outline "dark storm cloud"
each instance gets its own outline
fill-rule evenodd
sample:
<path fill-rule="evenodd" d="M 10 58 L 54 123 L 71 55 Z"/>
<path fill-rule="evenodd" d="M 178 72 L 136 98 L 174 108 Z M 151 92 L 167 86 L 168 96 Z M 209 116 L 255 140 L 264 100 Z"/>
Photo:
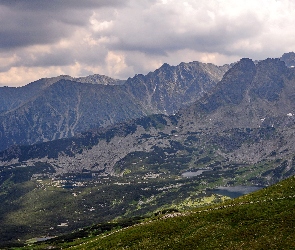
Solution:
<path fill-rule="evenodd" d="M 122 6 L 122 1 L 116 0 L 102 0 L 98 1 L 92 0 L 52 0 L 48 1 L 34 0 L 10 0 L 8 1 L 0 0 L 0 49 L 5 50 L 37 44 L 48 44 L 53 43 L 64 37 L 68 36 L 74 31 L 76 26 L 86 26 L 93 10 L 94 9 L 105 7 L 117 7 Z"/>
<path fill-rule="evenodd" d="M 129 1 L 113 0 L 51 0 L 47 1 L 37 0 L 0 0 L 0 5 L 5 6 L 12 9 L 24 11 L 28 10 L 49 11 L 63 11 L 69 9 L 82 9 L 97 8 L 109 6 L 113 6 L 112 7 L 125 5 Z"/>

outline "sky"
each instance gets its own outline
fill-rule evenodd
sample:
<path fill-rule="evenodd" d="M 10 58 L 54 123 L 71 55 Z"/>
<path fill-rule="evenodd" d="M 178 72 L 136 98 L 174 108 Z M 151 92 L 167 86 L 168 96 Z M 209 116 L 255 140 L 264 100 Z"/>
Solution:
<path fill-rule="evenodd" d="M 172 65 L 177 65 L 182 62 L 198 61 L 220 65 L 237 61 L 241 58 L 246 57 L 256 60 L 264 59 L 270 57 L 280 57 L 283 53 L 295 51 L 295 0 L 189 0 L 185 1 L 173 0 L 54 0 L 47 1 L 33 0 L 0 0 L 0 85 L 11 86 L 22 86 L 41 78 L 62 75 L 70 75 L 74 77 L 96 74 L 100 74 L 119 79 L 126 79 L 137 74 L 145 74 L 158 68 L 164 63 Z"/>

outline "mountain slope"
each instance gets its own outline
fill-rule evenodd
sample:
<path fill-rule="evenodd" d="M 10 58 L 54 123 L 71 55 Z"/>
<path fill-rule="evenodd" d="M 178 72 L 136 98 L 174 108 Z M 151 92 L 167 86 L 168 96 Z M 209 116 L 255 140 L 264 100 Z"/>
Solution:
<path fill-rule="evenodd" d="M 32 98 L 36 97 L 39 93 L 48 87 L 60 80 L 69 80 L 77 82 L 86 83 L 99 84 L 108 85 L 106 84 L 115 85 L 122 85 L 125 81 L 115 79 L 102 75 L 95 74 L 97 75 L 92 75 L 84 77 L 75 78 L 67 75 L 63 75 L 55 77 L 49 78 L 43 78 L 39 80 L 33 82 L 22 87 L 0 87 L 0 114 L 18 107 Z"/>
<path fill-rule="evenodd" d="M 227 72 L 223 79 L 213 93 L 191 107 L 188 112 L 193 112 L 193 115 L 196 119 L 205 114 L 211 119 L 210 126 L 220 126 L 217 120 L 224 122 L 227 120 L 229 121 L 222 126 L 229 128 L 230 127 L 257 127 L 263 124 L 266 126 L 266 121 L 260 119 L 281 115 L 287 116 L 294 108 L 293 98 L 291 97 L 294 92 L 293 81 L 294 83 L 294 70 L 286 67 L 283 62 L 278 59 L 267 59 L 260 62 L 255 66 L 251 60 L 247 59 L 242 59 L 239 63 L 234 66 L 233 69 Z M 244 118 L 239 120 L 239 117 Z"/>
<path fill-rule="evenodd" d="M 251 162 L 256 162 L 265 157 L 266 158 L 274 152 L 284 152 L 284 154 L 290 154 L 294 149 L 294 138 L 293 134 L 295 121 L 294 116 L 295 103 L 293 97 L 295 93 L 294 83 L 295 81 L 295 70 L 292 68 L 287 68 L 282 61 L 275 59 L 267 59 L 257 64 L 254 71 L 247 68 L 249 66 L 254 69 L 254 65 L 251 61 L 247 60 L 245 67 L 240 70 L 235 67 L 226 74 L 214 93 L 210 96 L 200 101 L 183 111 L 181 115 L 182 123 L 190 121 L 197 127 L 210 127 L 216 131 L 222 131 L 237 128 L 242 128 L 249 130 L 263 128 L 276 134 L 270 142 L 263 141 L 249 142 L 244 144 L 240 141 L 238 147 L 232 148 L 231 153 L 227 155 L 231 160 Z M 235 75 L 244 74 L 243 81 Z M 233 81 L 231 85 L 226 79 L 228 76 Z M 243 86 L 236 86 L 236 84 L 242 84 Z M 223 148 L 226 152 L 225 144 Z"/>
<path fill-rule="evenodd" d="M 54 83 L 62 79 L 66 79 L 71 78 L 68 76 L 61 76 L 57 77 L 49 78 L 44 78 L 31 83 L 25 86 L 21 87 L 1 87 L 0 90 L 0 113 L 2 116 L 6 112 L 10 110 L 14 109 L 20 106 L 32 98 L 38 95 L 40 92 Z"/>
<path fill-rule="evenodd" d="M 1 139 L 0 148 L 4 148 L 8 145 L 19 144 L 32 144 L 38 142 L 45 141 L 74 136 L 75 133 L 83 131 L 93 127 L 104 126 L 125 120 L 142 116 L 146 114 L 141 106 L 137 105 L 135 101 L 129 97 L 121 86 L 78 83 L 70 81 L 60 80 L 32 99 L 17 109 L 12 111 L 6 112 L 5 116 L 0 117 L 0 123 Z"/>

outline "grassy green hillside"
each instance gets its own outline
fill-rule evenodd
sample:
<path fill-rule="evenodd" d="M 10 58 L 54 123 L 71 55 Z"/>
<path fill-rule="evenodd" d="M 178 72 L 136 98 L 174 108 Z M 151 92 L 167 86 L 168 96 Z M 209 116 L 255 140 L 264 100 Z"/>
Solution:
<path fill-rule="evenodd" d="M 27 249 L 44 249 L 49 247 L 57 249 L 65 248 L 76 249 L 252 249 L 295 249 L 295 178 L 292 177 L 275 185 L 248 195 L 222 203 L 217 205 L 204 207 L 200 209 L 188 212 L 180 212 L 158 215 L 152 218 L 146 219 L 139 224 L 120 229 L 119 227 L 98 236 L 94 236 L 90 234 L 86 237 L 67 242 L 52 241 L 49 243 L 29 246 Z"/>

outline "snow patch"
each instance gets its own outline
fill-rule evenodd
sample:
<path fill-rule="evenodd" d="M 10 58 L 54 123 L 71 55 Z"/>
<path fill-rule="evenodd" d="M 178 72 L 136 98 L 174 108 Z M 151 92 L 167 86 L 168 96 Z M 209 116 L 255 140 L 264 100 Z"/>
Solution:
<path fill-rule="evenodd" d="M 292 113 L 288 113 L 287 116 L 292 117 L 294 115 Z"/>
<path fill-rule="evenodd" d="M 68 225 L 68 223 L 62 223 L 56 226 L 60 227 L 67 227 Z"/>

